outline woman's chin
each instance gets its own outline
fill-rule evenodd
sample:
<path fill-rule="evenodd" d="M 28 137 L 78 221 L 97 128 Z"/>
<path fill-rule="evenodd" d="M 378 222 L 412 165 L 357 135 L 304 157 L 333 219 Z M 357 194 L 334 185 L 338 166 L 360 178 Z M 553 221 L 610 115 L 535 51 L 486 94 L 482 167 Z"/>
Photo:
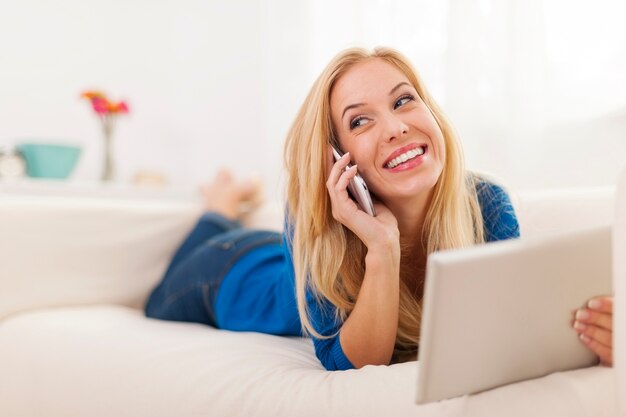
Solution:
<path fill-rule="evenodd" d="M 437 182 L 437 178 L 425 178 L 418 181 L 414 181 L 410 183 L 406 183 L 401 185 L 384 187 L 384 192 L 378 194 L 381 201 L 393 202 L 396 201 L 401 202 L 413 199 L 425 195 L 429 195 L 434 189 Z"/>

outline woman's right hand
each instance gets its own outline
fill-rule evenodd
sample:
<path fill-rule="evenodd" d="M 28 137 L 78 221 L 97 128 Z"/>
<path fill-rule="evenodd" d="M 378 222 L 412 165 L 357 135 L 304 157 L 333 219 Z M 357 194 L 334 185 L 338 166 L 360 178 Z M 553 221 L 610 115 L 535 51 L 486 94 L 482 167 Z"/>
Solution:
<path fill-rule="evenodd" d="M 347 189 L 350 180 L 356 176 L 357 172 L 356 165 L 345 171 L 350 161 L 350 154 L 346 153 L 338 161 L 334 162 L 332 147 L 328 144 L 327 161 L 327 180 L 326 184 L 331 202 L 333 218 L 340 222 L 358 236 L 361 241 L 371 250 L 379 248 L 385 251 L 396 251 L 399 255 L 399 233 L 397 220 L 393 214 L 384 204 L 374 201 L 374 206 L 377 214 L 375 218 L 359 208 L 355 201 L 349 195 Z"/>

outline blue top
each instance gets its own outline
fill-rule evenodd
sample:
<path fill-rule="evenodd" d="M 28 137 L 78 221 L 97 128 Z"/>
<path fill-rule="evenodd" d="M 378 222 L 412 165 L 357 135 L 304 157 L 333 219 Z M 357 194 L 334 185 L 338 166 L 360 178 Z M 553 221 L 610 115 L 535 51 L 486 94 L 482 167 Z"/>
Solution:
<path fill-rule="evenodd" d="M 287 235 L 291 233 L 286 226 L 282 244 L 271 244 L 252 250 L 241 258 L 224 278 L 219 290 L 214 307 L 218 328 L 243 331 L 255 331 L 273 334 L 298 336 L 302 334 L 295 296 L 295 279 L 290 240 Z M 484 222 L 485 240 L 489 242 L 519 237 L 519 227 L 515 213 L 509 197 L 501 187 L 487 182 L 480 182 L 477 186 L 477 194 Z M 342 350 L 338 332 L 342 323 L 335 318 L 335 308 L 328 300 L 319 305 L 311 293 L 307 293 L 307 301 L 311 322 L 316 331 L 323 335 L 337 335 L 328 339 L 313 339 L 316 354 L 323 366 L 328 370 L 343 370 L 355 368 Z"/>

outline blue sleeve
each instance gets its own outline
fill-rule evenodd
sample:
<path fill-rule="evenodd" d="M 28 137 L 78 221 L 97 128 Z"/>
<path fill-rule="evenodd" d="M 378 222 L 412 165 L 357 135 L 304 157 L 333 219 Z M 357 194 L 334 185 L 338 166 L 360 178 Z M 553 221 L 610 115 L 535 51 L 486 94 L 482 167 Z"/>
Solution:
<path fill-rule="evenodd" d="M 329 371 L 354 369 L 354 367 L 345 354 L 340 344 L 339 331 L 343 323 L 336 319 L 336 308 L 327 299 L 317 300 L 313 293 L 309 290 L 306 294 L 306 301 L 309 313 L 309 319 L 314 329 L 321 335 L 335 335 L 327 339 L 321 339 L 312 337 L 316 355 L 324 367 Z M 286 216 L 283 237 L 287 269 L 291 275 L 292 282 L 295 284 L 295 275 L 292 254 L 292 246 L 293 230 L 292 225 L 288 223 L 288 216 Z"/>
<path fill-rule="evenodd" d="M 488 242 L 511 239 L 520 237 L 520 230 L 515 211 L 508 195 L 504 189 L 497 185 L 483 181 L 477 183 L 476 189 L 479 205 L 480 205 L 484 223 L 485 241 Z"/>
<path fill-rule="evenodd" d="M 314 329 L 322 335 L 335 335 L 326 339 L 312 338 L 314 344 L 316 355 L 324 367 L 330 371 L 354 369 L 353 365 L 346 356 L 340 343 L 339 332 L 343 323 L 336 318 L 336 309 L 331 303 L 326 300 L 318 301 L 311 292 L 307 292 L 307 304 L 309 311 L 309 318 Z"/>

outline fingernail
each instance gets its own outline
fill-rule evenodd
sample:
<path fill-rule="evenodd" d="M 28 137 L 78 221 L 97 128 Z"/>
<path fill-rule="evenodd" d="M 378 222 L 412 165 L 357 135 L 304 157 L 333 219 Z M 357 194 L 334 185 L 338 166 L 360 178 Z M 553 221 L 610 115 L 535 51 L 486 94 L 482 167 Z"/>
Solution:
<path fill-rule="evenodd" d="M 574 328 L 580 330 L 584 330 L 587 326 L 584 324 L 578 321 L 575 321 L 574 324 Z"/>
<path fill-rule="evenodd" d="M 590 317 L 590 313 L 586 310 L 578 310 L 576 314 L 576 319 L 580 319 L 584 320 L 589 318 Z"/>
<path fill-rule="evenodd" d="M 591 340 L 588 336 L 584 334 L 580 334 L 579 337 L 585 344 L 589 344 L 591 341 Z"/>
<path fill-rule="evenodd" d="M 593 299 L 588 302 L 588 307 L 594 309 L 598 309 L 601 307 L 602 303 L 600 300 L 596 299 Z"/>

